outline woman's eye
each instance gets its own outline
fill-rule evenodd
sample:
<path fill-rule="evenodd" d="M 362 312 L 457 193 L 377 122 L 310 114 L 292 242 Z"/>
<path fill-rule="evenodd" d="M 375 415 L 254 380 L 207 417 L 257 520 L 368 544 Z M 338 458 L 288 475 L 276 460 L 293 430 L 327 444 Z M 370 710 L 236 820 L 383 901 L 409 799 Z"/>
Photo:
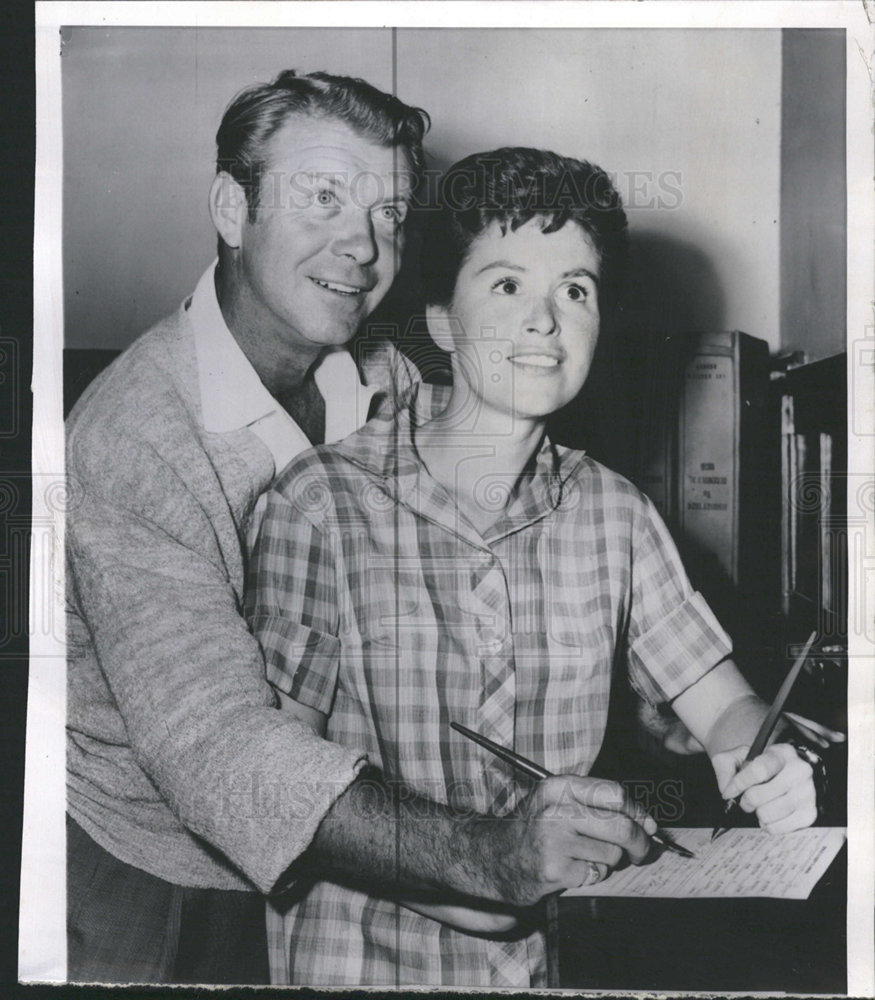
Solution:
<path fill-rule="evenodd" d="M 588 290 L 582 286 L 577 284 L 573 284 L 566 287 L 566 295 L 568 299 L 574 302 L 585 302 L 589 296 Z"/>
<path fill-rule="evenodd" d="M 515 295 L 519 290 L 519 284 L 515 279 L 507 278 L 502 278 L 491 287 L 497 291 L 504 295 Z"/>
<path fill-rule="evenodd" d="M 335 198 L 333 192 L 327 189 L 322 189 L 316 192 L 316 201 L 319 205 L 326 206 L 333 205 Z"/>

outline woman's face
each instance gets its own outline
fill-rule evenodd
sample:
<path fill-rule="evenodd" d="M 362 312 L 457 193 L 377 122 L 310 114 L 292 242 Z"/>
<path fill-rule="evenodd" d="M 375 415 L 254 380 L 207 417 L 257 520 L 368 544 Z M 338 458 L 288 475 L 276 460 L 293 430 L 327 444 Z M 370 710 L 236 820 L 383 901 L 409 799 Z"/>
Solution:
<path fill-rule="evenodd" d="M 439 345 L 452 352 L 456 390 L 461 379 L 477 406 L 522 419 L 543 419 L 575 398 L 587 378 L 599 335 L 598 287 L 600 259 L 587 234 L 573 221 L 553 233 L 543 234 L 538 218 L 502 235 L 497 222 L 475 239 L 458 275 L 451 309 L 430 308 L 429 325 Z"/>

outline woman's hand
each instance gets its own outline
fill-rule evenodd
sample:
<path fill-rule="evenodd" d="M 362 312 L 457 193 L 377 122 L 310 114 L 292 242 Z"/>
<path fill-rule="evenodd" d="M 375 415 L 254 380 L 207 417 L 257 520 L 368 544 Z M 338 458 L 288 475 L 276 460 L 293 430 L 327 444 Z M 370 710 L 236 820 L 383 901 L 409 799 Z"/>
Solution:
<path fill-rule="evenodd" d="M 835 730 L 815 721 L 791 712 L 784 711 L 783 716 L 791 722 L 804 738 L 817 745 L 822 749 L 826 749 L 832 744 L 846 742 L 846 736 L 843 732 Z"/>
<path fill-rule="evenodd" d="M 749 748 L 744 746 L 716 754 L 711 758 L 721 795 L 726 799 L 739 798 L 739 804 L 745 812 L 755 813 L 761 827 L 771 833 L 784 833 L 810 826 L 817 818 L 816 793 L 811 765 L 800 758 L 793 746 L 786 743 L 776 743 L 745 765 L 744 760 Z"/>

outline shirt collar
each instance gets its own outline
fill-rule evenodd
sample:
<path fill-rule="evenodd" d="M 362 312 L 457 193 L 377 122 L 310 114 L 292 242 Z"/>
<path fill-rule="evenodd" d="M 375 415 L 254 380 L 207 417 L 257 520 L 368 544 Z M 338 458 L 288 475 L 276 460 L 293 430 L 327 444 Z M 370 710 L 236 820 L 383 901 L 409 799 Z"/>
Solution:
<path fill-rule="evenodd" d="M 188 316 L 194 332 L 203 423 L 207 431 L 223 433 L 249 426 L 272 414 L 279 413 L 297 429 L 296 425 L 266 388 L 228 328 L 221 311 L 215 289 L 216 260 L 201 277 L 188 305 Z M 315 382 L 326 403 L 325 441 L 336 440 L 350 433 L 365 422 L 369 405 L 377 387 L 363 384 L 352 356 L 342 348 L 325 354 L 314 373 Z"/>
<path fill-rule="evenodd" d="M 426 496 L 429 508 L 435 508 L 435 490 L 427 487 L 424 481 L 431 480 L 414 446 L 415 427 L 440 414 L 449 402 L 450 387 L 423 383 L 414 385 L 402 396 L 397 411 L 386 410 L 370 421 L 366 426 L 337 445 L 337 451 L 350 461 L 376 476 L 388 481 L 386 490 L 396 501 L 420 508 Z M 584 453 L 553 444 L 546 434 L 535 458 L 534 473 L 523 480 L 517 495 L 505 513 L 487 533 L 486 537 L 493 540 L 520 528 L 543 516 L 563 501 L 572 499 L 568 490 L 563 488 L 573 472 L 584 458 Z"/>
<path fill-rule="evenodd" d="M 215 272 L 217 261 L 214 261 L 200 279 L 188 306 L 188 316 L 193 329 L 197 360 L 202 417 L 205 429 L 211 432 L 222 433 L 248 426 L 277 409 L 278 404 L 263 385 L 254 369 L 237 343 L 226 324 L 219 305 L 215 289 Z"/>

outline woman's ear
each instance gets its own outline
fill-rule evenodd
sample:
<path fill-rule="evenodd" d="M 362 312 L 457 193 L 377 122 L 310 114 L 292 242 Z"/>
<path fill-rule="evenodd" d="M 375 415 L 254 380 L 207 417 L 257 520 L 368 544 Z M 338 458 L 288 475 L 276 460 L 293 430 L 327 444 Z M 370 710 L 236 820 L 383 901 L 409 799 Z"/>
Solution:
<path fill-rule="evenodd" d="M 441 306 L 427 305 L 425 312 L 428 330 L 433 341 L 444 351 L 451 354 L 455 352 L 455 344 L 452 332 L 452 322 L 448 310 Z"/>
<path fill-rule="evenodd" d="M 228 172 L 220 171 L 213 180 L 209 195 L 209 208 L 212 221 L 221 239 L 232 249 L 238 249 L 242 242 L 243 227 L 247 217 L 248 209 L 245 193 L 239 183 Z"/>

